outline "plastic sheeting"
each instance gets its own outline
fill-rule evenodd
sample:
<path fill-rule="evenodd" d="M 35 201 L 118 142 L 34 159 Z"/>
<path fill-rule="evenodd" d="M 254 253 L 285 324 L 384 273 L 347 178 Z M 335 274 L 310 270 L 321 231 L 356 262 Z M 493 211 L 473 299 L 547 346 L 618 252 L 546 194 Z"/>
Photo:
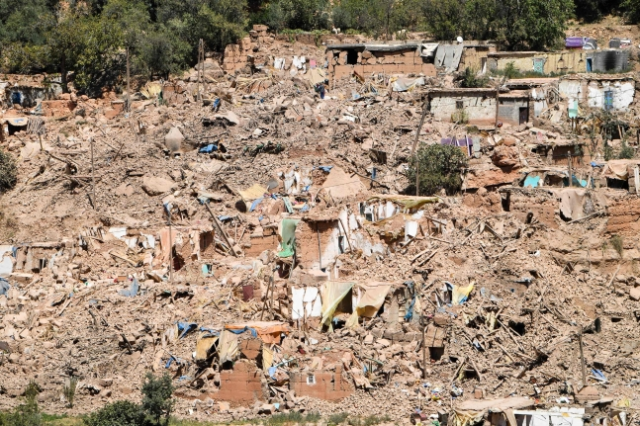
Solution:
<path fill-rule="evenodd" d="M 540 176 L 533 176 L 529 175 L 525 178 L 524 185 L 522 185 L 526 188 L 528 187 L 535 188 L 539 186 L 541 178 Z"/>
<path fill-rule="evenodd" d="M 361 285 L 361 287 L 356 290 L 358 292 L 357 303 L 353 313 L 347 324 L 348 327 L 356 327 L 358 322 L 358 317 L 364 317 L 371 318 L 375 317 L 380 309 L 383 305 L 388 294 L 392 287 L 392 284 L 376 284 L 378 283 L 367 286 Z"/>
<path fill-rule="evenodd" d="M 399 77 L 392 81 L 392 87 L 394 92 L 404 92 L 413 90 L 417 87 L 425 85 L 425 79 L 422 77 L 412 79 L 408 78 Z"/>
<path fill-rule="evenodd" d="M 340 302 L 349 294 L 355 283 L 337 282 L 326 282 L 324 288 L 322 295 L 322 318 L 321 322 L 330 327 L 335 312 Z"/>
<path fill-rule="evenodd" d="M 138 293 L 139 288 L 139 284 L 137 278 L 134 278 L 133 282 L 131 284 L 129 289 L 121 290 L 119 292 L 120 295 L 127 297 L 135 297 Z"/>
<path fill-rule="evenodd" d="M 243 201 L 247 202 L 255 200 L 263 197 L 263 196 L 267 191 L 266 187 L 259 184 L 256 184 L 244 190 L 238 191 Z"/>
<path fill-rule="evenodd" d="M 293 256 L 295 252 L 295 233 L 297 225 L 300 220 L 292 219 L 283 219 L 281 224 L 282 250 L 278 254 L 279 257 L 284 258 Z"/>
<path fill-rule="evenodd" d="M 446 284 L 452 292 L 452 302 L 451 300 L 452 305 L 460 305 L 467 301 L 469 296 L 475 285 L 475 282 L 471 282 L 468 286 L 463 287 L 459 286 L 446 282 Z"/>
<path fill-rule="evenodd" d="M 221 334 L 218 349 L 220 364 L 230 361 L 234 361 L 238 357 L 239 351 L 239 343 L 237 335 L 225 329 Z"/>
<path fill-rule="evenodd" d="M 239 334 L 246 331 L 251 331 L 254 337 L 259 337 L 264 343 L 271 344 L 275 343 L 279 344 L 281 340 L 281 334 L 288 334 L 290 330 L 287 324 L 275 321 L 270 322 L 262 321 L 252 321 L 250 322 L 226 325 L 224 330 Z"/>
<path fill-rule="evenodd" d="M 209 356 L 210 351 L 218 340 L 219 336 L 212 335 L 211 333 L 206 332 L 199 334 L 196 345 L 195 357 L 196 361 L 205 361 Z"/>
<path fill-rule="evenodd" d="M 322 303 L 318 289 L 314 287 L 300 288 L 292 287 L 292 297 L 293 301 L 292 312 L 292 319 L 296 320 L 305 318 L 318 317 L 322 316 Z"/>
<path fill-rule="evenodd" d="M 0 277 L 4 278 L 8 278 L 12 274 L 13 270 L 13 263 L 12 259 L 13 253 L 13 246 L 7 245 L 0 245 Z"/>
<path fill-rule="evenodd" d="M 565 219 L 575 220 L 584 217 L 584 206 L 586 191 L 579 189 L 563 189 L 560 194 L 560 210 Z"/>

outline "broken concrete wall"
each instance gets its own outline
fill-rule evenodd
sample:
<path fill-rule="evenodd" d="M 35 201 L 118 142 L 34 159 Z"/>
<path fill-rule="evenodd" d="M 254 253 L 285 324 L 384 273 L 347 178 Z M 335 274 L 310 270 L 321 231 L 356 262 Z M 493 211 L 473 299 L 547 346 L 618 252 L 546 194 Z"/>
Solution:
<path fill-rule="evenodd" d="M 535 72 L 548 75 L 554 73 L 579 72 L 586 72 L 586 54 L 580 50 L 573 51 L 551 52 L 497 52 L 488 54 L 488 69 L 494 71 L 501 71 L 506 69 L 511 64 L 518 70 L 522 72 Z"/>
<path fill-rule="evenodd" d="M 530 119 L 529 105 L 529 101 L 527 97 L 500 97 L 499 101 L 498 118 L 501 122 L 515 126 L 526 123 Z M 523 114 L 522 110 L 526 110 Z"/>
<path fill-rule="evenodd" d="M 587 71 L 607 73 L 605 72 L 623 72 L 629 68 L 629 50 L 616 50 L 611 49 L 607 50 L 597 51 L 586 53 L 586 59 L 591 61 L 591 70 L 587 66 Z"/>
<path fill-rule="evenodd" d="M 610 109 L 623 111 L 627 111 L 630 105 L 633 103 L 635 95 L 635 85 L 633 81 L 619 82 L 621 81 L 591 81 L 588 85 L 586 95 L 589 107 L 601 109 Z"/>
<path fill-rule="evenodd" d="M 496 120 L 497 110 L 497 105 L 495 97 L 495 92 L 491 91 L 485 92 L 480 91 L 476 93 L 464 91 L 454 91 L 448 92 L 435 92 L 431 94 L 430 106 L 430 110 L 435 119 L 447 122 L 453 121 L 453 117 L 461 111 L 465 112 L 469 124 L 475 124 L 494 125 Z"/>

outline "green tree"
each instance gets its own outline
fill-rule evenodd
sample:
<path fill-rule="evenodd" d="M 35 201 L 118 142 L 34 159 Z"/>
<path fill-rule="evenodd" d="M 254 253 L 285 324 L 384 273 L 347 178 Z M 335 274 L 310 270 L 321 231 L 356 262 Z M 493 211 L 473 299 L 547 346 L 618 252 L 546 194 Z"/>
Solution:
<path fill-rule="evenodd" d="M 629 22 L 635 24 L 640 23 L 640 0 L 623 0 L 621 6 L 621 7 L 624 12 L 626 17 Z"/>
<path fill-rule="evenodd" d="M 377 37 L 384 37 L 390 40 L 393 33 L 402 29 L 415 29 L 419 22 L 419 14 L 414 12 L 420 8 L 420 0 L 343 0 L 335 4 L 332 13 L 334 26 L 344 31 L 349 28 L 371 34 Z"/>
<path fill-rule="evenodd" d="M 327 0 L 272 0 L 265 5 L 262 11 L 258 16 L 257 20 L 263 22 L 273 30 L 279 32 L 286 28 L 293 29 L 299 29 L 308 31 L 327 28 L 328 22 L 328 4 Z"/>
<path fill-rule="evenodd" d="M 143 426 L 147 424 L 144 411 L 137 405 L 128 401 L 117 401 L 116 403 L 109 404 L 98 410 L 83 418 L 83 425 L 88 426 Z"/>
<path fill-rule="evenodd" d="M 142 407 L 155 422 L 158 425 L 162 424 L 160 420 L 164 418 L 164 426 L 168 425 L 170 416 L 174 406 L 174 402 L 172 396 L 174 389 L 170 376 L 166 373 L 160 377 L 155 377 L 152 373 L 148 373 L 142 387 L 143 398 Z"/>
<path fill-rule="evenodd" d="M 573 0 L 502 0 L 496 2 L 497 18 L 494 24 L 497 31 L 497 39 L 510 49 L 515 50 L 525 49 L 532 50 L 543 50 L 561 47 L 564 40 L 567 20 L 573 16 L 574 10 Z"/>
<path fill-rule="evenodd" d="M 418 175 L 420 195 L 432 195 L 443 189 L 450 195 L 460 191 L 463 181 L 462 177 L 468 164 L 467 158 L 458 147 L 438 144 L 428 145 L 422 144 L 418 150 L 416 155 L 411 159 L 407 176 L 410 183 L 409 192 L 415 193 L 416 174 Z"/>
<path fill-rule="evenodd" d="M 7 191 L 13 188 L 17 181 L 17 175 L 18 171 L 17 166 L 15 160 L 12 155 L 0 149 L 0 193 Z"/>
<path fill-rule="evenodd" d="M 80 26 L 83 30 L 83 49 L 79 52 L 75 66 L 75 85 L 80 93 L 85 93 L 91 96 L 98 96 L 103 88 L 113 88 L 122 73 L 124 66 L 124 54 L 120 49 L 123 44 L 123 34 L 117 22 L 113 19 L 93 17 L 84 19 Z"/>

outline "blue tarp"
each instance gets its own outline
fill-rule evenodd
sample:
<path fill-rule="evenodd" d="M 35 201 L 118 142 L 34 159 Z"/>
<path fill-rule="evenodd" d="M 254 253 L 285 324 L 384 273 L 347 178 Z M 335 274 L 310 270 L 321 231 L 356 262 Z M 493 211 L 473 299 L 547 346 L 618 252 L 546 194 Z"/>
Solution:
<path fill-rule="evenodd" d="M 327 173 L 329 173 L 334 166 L 317 166 L 313 168 L 315 169 L 319 169 Z"/>
<path fill-rule="evenodd" d="M 541 177 L 539 176 L 530 176 L 530 175 L 525 178 L 524 185 L 525 188 L 529 187 L 534 188 L 538 187 Z"/>
<path fill-rule="evenodd" d="M 200 327 L 199 331 L 209 333 L 206 335 L 202 337 L 219 336 L 220 334 L 220 332 L 216 330 L 210 328 L 204 327 Z"/>
<path fill-rule="evenodd" d="M 257 207 L 264 199 L 265 198 L 260 198 L 258 199 L 253 201 L 249 210 L 251 212 L 253 212 Z"/>
<path fill-rule="evenodd" d="M 199 149 L 199 153 L 209 153 L 214 152 L 218 150 L 218 146 L 215 144 L 209 144 Z"/>
<path fill-rule="evenodd" d="M 132 283 L 131 284 L 129 289 L 119 291 L 119 294 L 126 297 L 135 297 L 138 293 L 139 288 L 139 284 L 137 278 L 134 278 Z"/>
<path fill-rule="evenodd" d="M 414 285 L 415 285 L 414 281 L 405 281 L 403 284 L 407 286 L 412 294 L 412 298 L 409 304 L 405 318 L 404 316 L 405 321 L 410 321 L 413 317 L 414 306 L 416 301 L 416 293 L 414 289 Z"/>
<path fill-rule="evenodd" d="M 257 331 L 253 328 L 251 328 L 247 326 L 248 327 L 246 327 L 242 329 L 225 329 L 235 334 L 241 334 L 247 331 L 250 331 L 253 337 L 256 338 L 258 337 Z"/>
<path fill-rule="evenodd" d="M 6 279 L 2 278 L 0 278 L 0 295 L 6 295 L 11 286 L 10 286 L 8 281 Z"/>
<path fill-rule="evenodd" d="M 182 339 L 185 335 L 194 330 L 197 328 L 197 323 L 179 322 L 177 323 L 178 329 L 179 334 L 180 332 L 179 338 Z"/>
<path fill-rule="evenodd" d="M 165 366 L 166 369 L 170 368 L 171 364 L 175 361 L 178 364 L 184 364 L 184 362 L 183 360 L 172 355 L 170 355 L 170 357 Z"/>

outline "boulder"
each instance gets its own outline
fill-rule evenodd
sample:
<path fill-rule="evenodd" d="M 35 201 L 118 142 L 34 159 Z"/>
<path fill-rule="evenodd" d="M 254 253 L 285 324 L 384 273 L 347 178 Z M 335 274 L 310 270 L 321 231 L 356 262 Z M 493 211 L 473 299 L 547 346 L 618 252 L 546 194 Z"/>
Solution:
<path fill-rule="evenodd" d="M 148 176 L 150 177 L 144 177 L 143 180 L 142 188 L 148 195 L 153 196 L 169 193 L 176 187 L 175 183 L 169 180 L 163 178 Z"/>

